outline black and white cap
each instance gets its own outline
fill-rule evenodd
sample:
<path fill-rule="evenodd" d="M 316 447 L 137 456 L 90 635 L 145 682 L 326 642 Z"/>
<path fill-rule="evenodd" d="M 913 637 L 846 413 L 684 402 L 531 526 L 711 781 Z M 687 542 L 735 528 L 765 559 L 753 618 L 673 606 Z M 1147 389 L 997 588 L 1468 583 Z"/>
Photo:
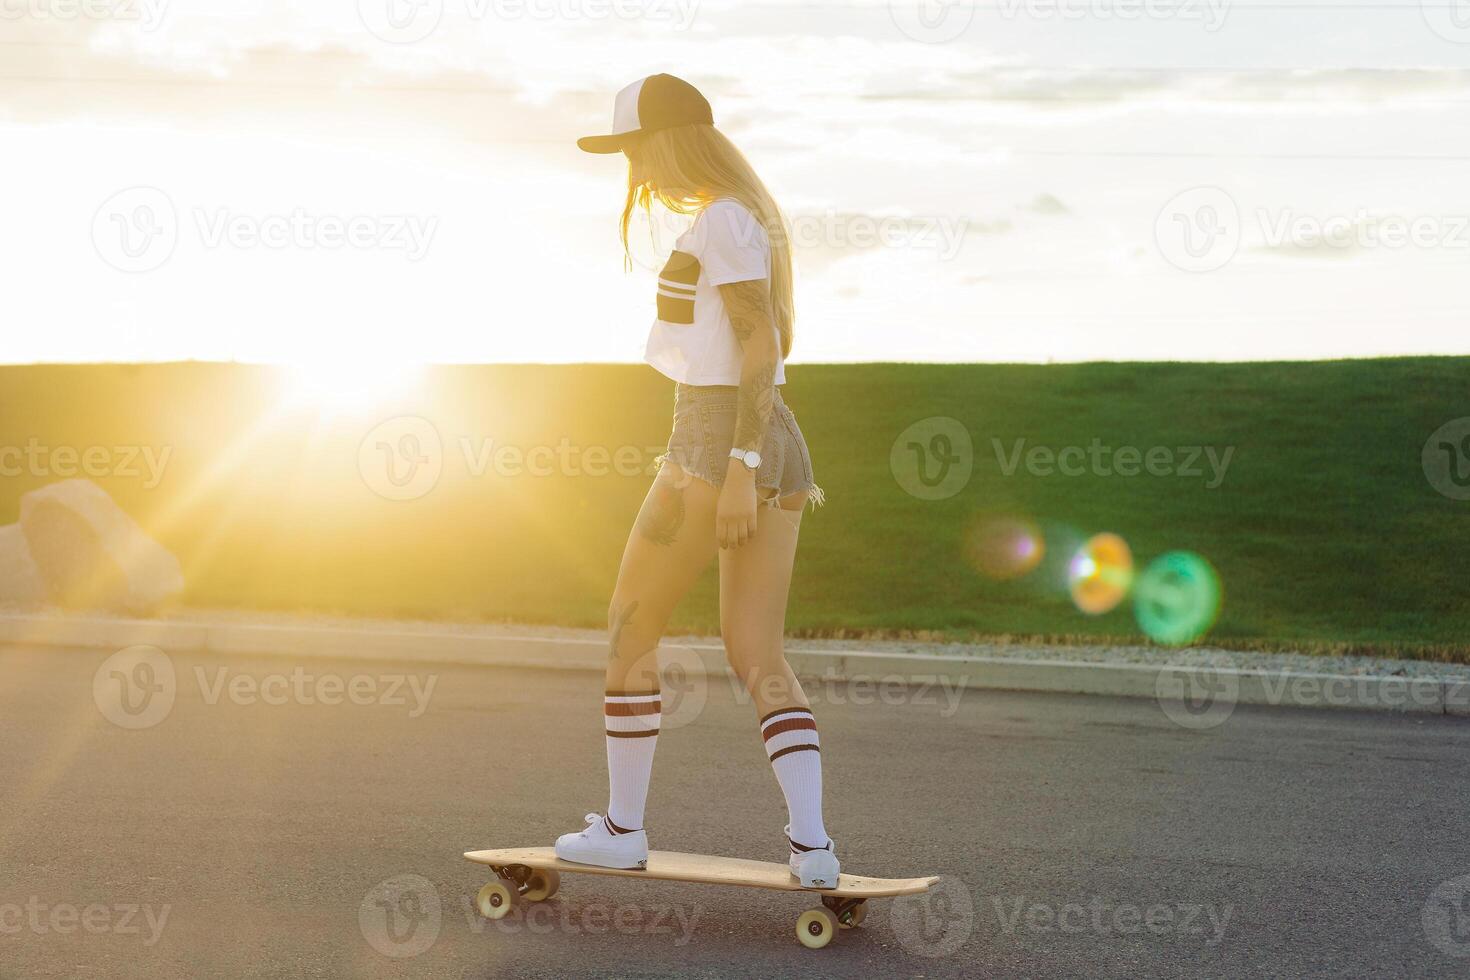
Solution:
<path fill-rule="evenodd" d="M 693 85 L 672 75 L 656 74 L 639 80 L 623 88 L 616 96 L 611 134 L 582 137 L 577 141 L 580 148 L 591 153 L 614 153 L 622 151 L 630 138 L 639 134 L 691 124 L 713 124 L 712 110 L 707 100 Z"/>

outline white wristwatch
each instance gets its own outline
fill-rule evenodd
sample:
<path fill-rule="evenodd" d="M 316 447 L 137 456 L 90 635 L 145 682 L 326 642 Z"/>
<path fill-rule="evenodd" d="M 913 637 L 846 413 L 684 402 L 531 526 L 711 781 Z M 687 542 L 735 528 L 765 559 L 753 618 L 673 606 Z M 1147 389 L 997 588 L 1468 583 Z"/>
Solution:
<path fill-rule="evenodd" d="M 742 450 L 738 448 L 733 448 L 730 452 L 730 458 L 739 460 L 745 466 L 750 470 L 754 471 L 758 469 L 761 463 L 761 457 L 760 453 L 754 450 Z"/>

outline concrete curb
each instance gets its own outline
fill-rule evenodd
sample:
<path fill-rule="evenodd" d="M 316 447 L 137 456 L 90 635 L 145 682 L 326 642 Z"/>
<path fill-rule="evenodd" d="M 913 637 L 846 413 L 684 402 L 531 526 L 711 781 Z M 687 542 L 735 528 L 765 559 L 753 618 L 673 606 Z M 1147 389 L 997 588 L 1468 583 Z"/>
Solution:
<path fill-rule="evenodd" d="M 800 649 L 788 649 L 788 660 L 803 679 L 889 686 L 941 685 L 950 689 L 974 688 L 1160 699 L 1177 705 L 1185 727 L 1210 728 L 1209 705 L 1260 704 L 1297 707 L 1384 710 L 1470 717 L 1470 681 L 1453 678 L 1326 674 L 1170 665 L 1123 664 L 995 657 Z M 113 650 L 145 644 L 176 652 L 385 661 L 409 663 L 602 671 L 606 662 L 605 644 L 591 639 L 526 635 L 487 635 L 446 628 L 380 629 L 200 622 L 12 613 L 0 615 L 0 645 L 76 647 Z M 731 677 L 719 643 L 673 644 L 661 648 L 665 661 L 674 660 L 691 676 Z M 1185 694 L 1193 695 L 1193 710 L 1182 706 Z"/>

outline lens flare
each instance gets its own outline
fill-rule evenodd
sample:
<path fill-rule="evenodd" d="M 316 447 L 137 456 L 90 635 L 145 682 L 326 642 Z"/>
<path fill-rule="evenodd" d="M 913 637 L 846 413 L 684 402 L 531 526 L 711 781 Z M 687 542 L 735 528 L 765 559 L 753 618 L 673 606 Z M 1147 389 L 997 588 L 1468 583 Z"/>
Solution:
<path fill-rule="evenodd" d="M 1128 594 L 1133 584 L 1134 568 L 1130 549 L 1122 537 L 1112 533 L 1100 533 L 1089 539 L 1074 555 L 1068 567 L 1068 580 L 1072 600 L 1081 611 L 1090 615 L 1101 615 L 1114 609 Z"/>
<path fill-rule="evenodd" d="M 1167 645 L 1184 645 L 1203 637 L 1213 626 L 1220 611 L 1222 592 L 1218 574 L 1205 559 L 1191 552 L 1174 550 L 1152 561 L 1138 579 L 1135 591 L 1135 614 L 1142 631 L 1156 642 Z"/>
<path fill-rule="evenodd" d="M 965 549 L 967 560 L 979 573 L 996 580 L 1006 580 L 1018 578 L 1031 572 L 1040 564 L 1045 553 L 1045 545 L 1040 532 L 1033 523 L 1022 518 L 1006 517 L 986 517 L 974 522 L 965 534 Z"/>

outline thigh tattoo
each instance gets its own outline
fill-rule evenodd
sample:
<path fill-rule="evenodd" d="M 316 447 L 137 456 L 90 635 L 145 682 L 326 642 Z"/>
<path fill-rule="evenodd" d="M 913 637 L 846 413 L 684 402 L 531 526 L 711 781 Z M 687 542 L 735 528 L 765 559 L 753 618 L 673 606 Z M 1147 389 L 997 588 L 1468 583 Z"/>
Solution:
<path fill-rule="evenodd" d="M 643 538 L 657 545 L 670 546 L 674 544 L 685 519 L 685 505 L 683 489 L 661 480 L 656 485 L 653 493 L 640 513 L 637 522 L 638 529 Z"/>

